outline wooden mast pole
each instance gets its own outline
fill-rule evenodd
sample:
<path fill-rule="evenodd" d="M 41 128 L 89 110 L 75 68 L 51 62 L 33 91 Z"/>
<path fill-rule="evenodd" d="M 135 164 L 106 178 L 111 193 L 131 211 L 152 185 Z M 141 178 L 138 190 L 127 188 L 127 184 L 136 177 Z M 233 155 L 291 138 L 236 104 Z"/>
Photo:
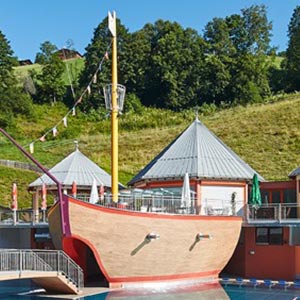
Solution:
<path fill-rule="evenodd" d="M 114 11 L 111 16 L 110 12 L 108 15 L 109 28 L 112 35 L 112 91 L 111 99 L 112 103 L 111 120 L 111 165 L 112 175 L 111 179 L 112 191 L 112 200 L 117 203 L 118 199 L 118 141 L 118 116 L 117 93 L 117 86 L 118 82 L 117 69 L 117 45 L 116 22 L 116 14 Z"/>

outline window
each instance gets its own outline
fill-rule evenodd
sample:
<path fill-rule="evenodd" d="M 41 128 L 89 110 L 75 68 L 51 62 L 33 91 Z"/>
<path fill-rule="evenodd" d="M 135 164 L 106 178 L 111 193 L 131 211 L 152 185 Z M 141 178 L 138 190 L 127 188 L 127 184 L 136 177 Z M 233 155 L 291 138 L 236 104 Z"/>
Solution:
<path fill-rule="evenodd" d="M 280 191 L 272 191 L 272 203 L 278 203 L 282 202 L 280 200 Z"/>
<path fill-rule="evenodd" d="M 296 203 L 296 190 L 292 189 L 285 189 L 284 192 L 284 200 L 283 198 L 284 203 Z"/>
<path fill-rule="evenodd" d="M 259 244 L 268 244 L 268 228 L 256 228 L 256 243 Z"/>
<path fill-rule="evenodd" d="M 276 245 L 282 245 L 283 243 L 283 232 L 282 228 L 269 228 L 269 244 Z"/>
<path fill-rule="evenodd" d="M 267 204 L 269 201 L 269 191 L 263 190 L 261 190 L 261 196 L 262 202 L 263 204 Z"/>
<path fill-rule="evenodd" d="M 256 230 L 256 244 L 265 245 L 282 245 L 283 243 L 283 232 L 282 227 L 257 227 Z"/>

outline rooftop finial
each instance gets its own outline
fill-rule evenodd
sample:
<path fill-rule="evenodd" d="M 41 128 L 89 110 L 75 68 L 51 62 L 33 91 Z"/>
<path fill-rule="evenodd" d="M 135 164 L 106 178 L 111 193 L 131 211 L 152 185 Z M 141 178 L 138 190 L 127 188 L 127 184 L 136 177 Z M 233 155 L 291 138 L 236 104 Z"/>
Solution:
<path fill-rule="evenodd" d="M 198 122 L 198 106 L 196 106 L 195 109 L 195 118 Z"/>
<path fill-rule="evenodd" d="M 75 147 L 76 152 L 77 151 L 79 147 L 78 145 L 78 141 L 76 140 L 74 141 Z"/>

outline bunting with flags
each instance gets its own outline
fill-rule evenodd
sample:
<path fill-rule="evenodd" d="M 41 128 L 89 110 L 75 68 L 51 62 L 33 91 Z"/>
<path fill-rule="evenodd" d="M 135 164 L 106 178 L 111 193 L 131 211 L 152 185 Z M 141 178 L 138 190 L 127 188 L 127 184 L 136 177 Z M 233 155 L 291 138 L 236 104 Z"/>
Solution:
<path fill-rule="evenodd" d="M 73 116 L 77 115 L 76 114 L 76 106 L 82 102 L 83 96 L 87 93 L 89 96 L 91 93 L 91 84 L 96 83 L 97 83 L 97 73 L 101 71 L 102 65 L 105 59 L 107 60 L 109 59 L 108 52 L 106 51 L 102 58 L 96 71 L 92 76 L 86 88 L 82 93 L 75 103 L 74 105 L 60 121 L 54 126 L 40 137 L 28 144 L 31 153 L 34 153 L 34 143 L 40 141 L 40 142 L 44 142 L 46 141 L 46 137 L 51 131 L 53 136 L 56 137 L 58 133 L 58 131 L 57 127 L 62 123 L 64 127 L 67 127 L 67 118 L 70 113 Z M 111 45 L 111 44 L 107 47 L 108 49 Z"/>

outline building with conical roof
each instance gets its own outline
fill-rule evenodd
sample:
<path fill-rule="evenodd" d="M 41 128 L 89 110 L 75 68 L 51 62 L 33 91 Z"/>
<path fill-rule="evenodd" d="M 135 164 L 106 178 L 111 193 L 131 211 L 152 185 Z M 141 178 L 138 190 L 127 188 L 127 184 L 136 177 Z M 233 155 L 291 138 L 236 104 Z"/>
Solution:
<path fill-rule="evenodd" d="M 224 201 L 228 202 L 234 196 L 241 214 L 241 208 L 247 202 L 248 184 L 256 173 L 260 181 L 264 181 L 264 179 L 216 136 L 202 123 L 197 118 L 194 122 L 163 150 L 143 169 L 129 182 L 129 185 L 138 188 L 145 188 L 149 189 L 162 188 L 166 188 L 176 194 L 180 194 L 183 180 L 185 173 L 188 173 L 192 190 L 196 195 L 198 207 L 219 206 L 224 208 Z"/>
<path fill-rule="evenodd" d="M 75 181 L 76 185 L 76 196 L 83 199 L 87 200 L 91 193 L 92 187 L 96 183 L 97 188 L 99 191 L 102 185 L 105 191 L 111 191 L 111 176 L 105 171 L 82 153 L 76 145 L 76 150 L 50 169 L 49 172 L 61 183 L 62 189 L 64 194 L 74 194 L 72 191 L 72 186 Z M 38 219 L 39 211 L 39 200 L 42 196 L 42 187 L 45 183 L 47 191 L 55 195 L 57 192 L 57 187 L 53 180 L 44 174 L 29 184 L 29 190 L 34 192 L 33 202 L 32 205 L 36 219 Z M 119 187 L 123 187 L 121 183 Z"/>
<path fill-rule="evenodd" d="M 139 185 L 139 183 L 156 180 L 177 179 L 181 179 L 185 173 L 189 174 L 190 178 L 202 179 L 232 180 L 237 181 L 251 180 L 254 174 L 257 173 L 217 137 L 204 125 L 197 119 L 187 128 L 187 129 L 172 142 L 155 158 L 128 183 L 131 185 Z M 264 179 L 260 176 L 260 180 Z"/>
<path fill-rule="evenodd" d="M 111 176 L 105 171 L 100 167 L 88 158 L 81 152 L 77 149 L 70 154 L 60 162 L 50 169 L 49 172 L 61 182 L 64 191 L 71 190 L 73 182 L 75 181 L 77 186 L 78 190 L 90 190 L 94 179 L 96 180 L 98 186 L 103 185 L 107 188 L 111 188 Z M 35 189 L 40 188 L 44 182 L 49 190 L 56 189 L 56 185 L 45 173 L 33 182 L 29 184 L 29 189 Z"/>

